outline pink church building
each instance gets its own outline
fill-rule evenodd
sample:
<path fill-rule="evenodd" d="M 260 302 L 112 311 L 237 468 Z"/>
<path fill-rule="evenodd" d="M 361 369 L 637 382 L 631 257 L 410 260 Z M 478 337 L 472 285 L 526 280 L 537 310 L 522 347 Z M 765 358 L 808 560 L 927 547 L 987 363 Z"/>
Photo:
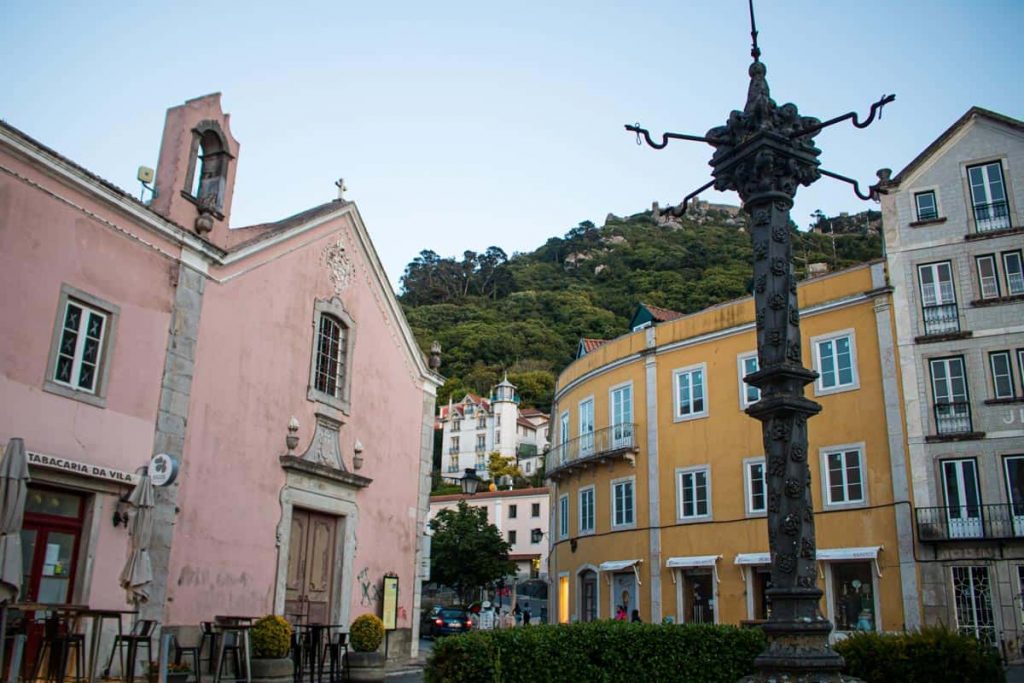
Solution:
<path fill-rule="evenodd" d="M 171 108 L 166 115 L 152 202 L 144 203 L 13 127 L 0 122 L 0 443 L 20 436 L 29 452 L 31 481 L 25 510 L 23 599 L 124 609 L 128 601 L 117 581 L 129 547 L 124 500 L 137 471 L 156 454 L 168 454 L 180 465 L 175 481 L 157 489 L 156 522 L 151 553 L 153 579 L 140 616 L 193 628 L 217 615 L 281 614 L 306 621 L 345 625 L 364 612 L 383 614 L 382 576 L 399 576 L 395 631 L 389 636 L 390 655 L 416 655 L 424 524 L 428 507 L 435 391 L 443 381 L 413 339 L 355 204 L 340 197 L 278 221 L 240 228 L 230 226 L 233 192 L 240 151 L 217 93 Z"/>

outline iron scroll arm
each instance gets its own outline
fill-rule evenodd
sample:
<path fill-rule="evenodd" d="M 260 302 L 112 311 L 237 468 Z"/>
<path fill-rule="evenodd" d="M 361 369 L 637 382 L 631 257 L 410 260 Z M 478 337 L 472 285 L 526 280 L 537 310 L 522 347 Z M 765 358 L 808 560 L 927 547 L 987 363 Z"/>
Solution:
<path fill-rule="evenodd" d="M 852 119 L 853 125 L 858 128 L 862 129 L 868 127 L 874 120 L 876 116 L 880 119 L 885 105 L 895 101 L 895 94 L 885 95 L 878 101 L 872 104 L 870 108 L 869 114 L 865 120 L 861 122 L 856 111 L 852 111 L 843 115 L 818 124 L 811 127 L 792 134 L 790 137 L 795 138 L 813 135 L 825 128 L 848 119 Z"/>
<path fill-rule="evenodd" d="M 873 185 L 868 187 L 868 194 L 862 193 L 858 181 L 820 168 L 818 170 L 820 174 L 850 184 L 853 188 L 853 190 L 857 197 L 865 201 L 876 199 L 880 191 L 879 185 Z"/>
<path fill-rule="evenodd" d="M 689 202 L 703 192 L 711 187 L 716 181 L 712 180 L 702 186 L 694 191 L 687 195 L 679 205 L 668 207 L 665 212 L 675 217 L 682 217 L 685 213 L 688 207 Z"/>
<path fill-rule="evenodd" d="M 636 133 L 637 139 L 637 144 L 641 145 L 641 135 L 649 146 L 655 149 L 662 149 L 667 146 L 669 139 L 675 139 L 707 143 L 708 141 L 705 137 L 667 132 L 662 135 L 662 141 L 660 144 L 653 141 L 648 130 L 640 127 L 639 123 L 632 125 L 624 125 L 627 131 Z"/>

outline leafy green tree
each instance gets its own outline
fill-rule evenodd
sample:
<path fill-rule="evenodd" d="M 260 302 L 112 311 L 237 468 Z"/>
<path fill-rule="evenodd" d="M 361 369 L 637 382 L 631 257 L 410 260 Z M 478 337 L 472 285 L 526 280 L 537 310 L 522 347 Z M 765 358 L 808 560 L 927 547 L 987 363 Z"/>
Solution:
<path fill-rule="evenodd" d="M 465 500 L 460 500 L 456 508 L 442 509 L 429 525 L 434 533 L 431 544 L 431 576 L 432 580 L 455 589 L 465 604 L 471 603 L 474 591 L 493 583 L 515 571 L 515 565 L 507 559 L 511 547 L 502 537 L 498 529 L 487 521 L 486 508 L 468 505 Z"/>
<path fill-rule="evenodd" d="M 522 475 L 520 469 L 513 458 L 506 458 L 496 451 L 489 453 L 488 468 L 491 481 L 497 483 L 500 477 L 507 476 L 514 478 Z"/>

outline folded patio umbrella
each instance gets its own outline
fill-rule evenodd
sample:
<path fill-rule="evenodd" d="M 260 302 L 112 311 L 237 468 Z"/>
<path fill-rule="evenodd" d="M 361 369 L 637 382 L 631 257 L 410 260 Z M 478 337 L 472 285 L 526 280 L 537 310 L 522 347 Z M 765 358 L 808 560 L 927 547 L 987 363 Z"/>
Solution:
<path fill-rule="evenodd" d="M 134 604 L 141 604 L 148 601 L 150 585 L 152 581 L 152 572 L 149 551 L 153 526 L 154 495 L 151 480 L 146 472 L 142 470 L 138 481 L 129 498 L 132 519 L 129 531 L 131 541 L 129 558 L 120 575 L 120 585 L 127 592 L 128 600 Z"/>

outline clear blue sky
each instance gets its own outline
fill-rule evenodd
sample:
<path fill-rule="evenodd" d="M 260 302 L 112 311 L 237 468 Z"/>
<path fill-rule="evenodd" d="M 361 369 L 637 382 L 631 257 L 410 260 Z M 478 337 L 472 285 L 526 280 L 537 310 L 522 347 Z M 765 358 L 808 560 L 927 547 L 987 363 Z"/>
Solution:
<path fill-rule="evenodd" d="M 655 131 L 703 133 L 744 104 L 750 33 L 745 0 L 597 2 L 253 2 L 59 2 L 0 0 L 0 117 L 127 190 L 134 190 L 137 165 L 155 165 L 165 110 L 192 97 L 220 90 L 241 148 L 232 223 L 239 226 L 280 218 L 335 197 L 334 180 L 343 175 L 396 289 L 404 266 L 423 248 L 448 256 L 496 245 L 510 253 L 530 250 L 588 218 L 600 225 L 609 211 L 623 216 L 649 208 L 652 201 L 672 204 L 709 179 L 709 146 L 677 142 L 661 152 L 638 146 L 622 125 L 637 121 Z M 757 6 L 760 41 L 774 99 L 798 103 L 801 113 L 825 119 L 854 109 L 862 113 L 885 92 L 898 94 L 880 122 L 861 132 L 848 125 L 818 135 L 823 167 L 871 184 L 877 167 L 901 168 L 973 104 L 1023 119 L 1024 3 L 1019 0 L 761 0 Z M 856 211 L 865 208 L 844 185 L 825 179 L 799 193 L 793 219 L 805 227 L 813 210 Z M 734 194 L 705 199 L 738 203 Z"/>

